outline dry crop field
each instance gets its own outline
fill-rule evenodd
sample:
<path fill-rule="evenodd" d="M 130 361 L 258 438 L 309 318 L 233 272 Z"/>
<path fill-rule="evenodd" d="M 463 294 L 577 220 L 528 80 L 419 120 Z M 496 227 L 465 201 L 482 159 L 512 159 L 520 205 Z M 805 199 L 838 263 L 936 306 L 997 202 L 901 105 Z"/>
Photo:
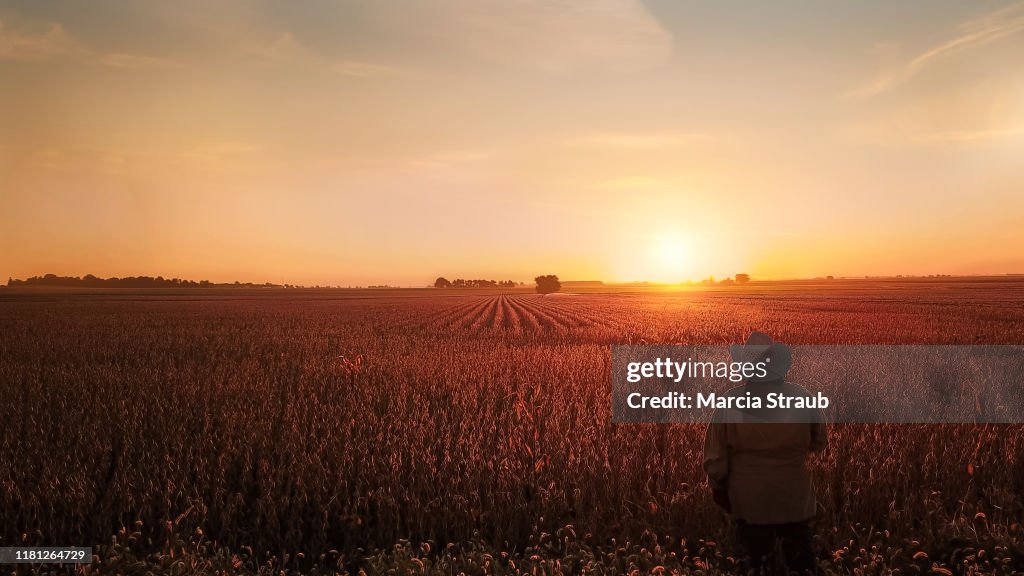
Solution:
<path fill-rule="evenodd" d="M 95 572 L 357 572 L 434 573 L 727 572 L 735 569 L 728 524 L 706 493 L 700 466 L 703 425 L 613 425 L 610 421 L 610 343 L 732 343 L 759 329 L 791 344 L 871 343 L 1024 344 L 1024 278 L 771 284 L 677 291 L 636 288 L 541 296 L 522 290 L 344 290 L 0 291 L 0 544 L 96 546 Z M 817 531 L 823 569 L 830 572 L 1010 573 L 1024 569 L 1024 425 L 837 425 L 832 429 L 831 450 L 814 462 L 820 505 Z"/>

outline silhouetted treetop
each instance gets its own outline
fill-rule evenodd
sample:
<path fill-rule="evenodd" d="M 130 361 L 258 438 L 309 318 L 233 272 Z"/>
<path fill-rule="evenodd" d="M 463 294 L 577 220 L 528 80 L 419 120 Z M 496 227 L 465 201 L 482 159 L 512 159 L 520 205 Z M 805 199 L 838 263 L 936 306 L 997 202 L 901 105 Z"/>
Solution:
<path fill-rule="evenodd" d="M 561 283 L 557 275 L 543 275 L 541 276 L 535 277 L 536 286 L 536 290 L 538 293 L 545 294 L 554 293 L 560 291 L 561 287 Z"/>

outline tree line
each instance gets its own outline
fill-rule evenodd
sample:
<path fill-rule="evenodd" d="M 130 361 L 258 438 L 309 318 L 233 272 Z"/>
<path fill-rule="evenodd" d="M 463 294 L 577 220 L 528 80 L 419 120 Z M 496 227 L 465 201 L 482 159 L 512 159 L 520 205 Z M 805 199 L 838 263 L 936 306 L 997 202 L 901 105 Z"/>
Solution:
<path fill-rule="evenodd" d="M 286 286 L 269 283 L 244 283 L 236 281 L 232 283 L 214 283 L 207 280 L 198 281 L 175 278 L 140 276 L 102 278 L 89 274 L 81 277 L 75 276 L 58 276 L 54 274 L 47 274 L 42 276 L 35 276 L 25 279 L 8 279 L 7 286 L 39 286 L 72 287 L 123 288 L 209 288 L 216 287 L 277 288 Z"/>
<path fill-rule="evenodd" d="M 440 277 L 435 280 L 434 285 L 435 288 L 514 288 L 523 284 L 510 280 L 505 280 L 501 281 L 481 279 L 474 279 L 468 280 L 459 278 L 450 281 L 444 277 Z"/>
<path fill-rule="evenodd" d="M 451 288 L 512 288 L 525 285 L 521 282 L 517 283 L 511 280 L 500 281 L 479 279 L 467 280 L 461 278 L 450 281 L 443 277 L 439 277 L 434 281 L 433 287 L 442 289 Z M 561 283 L 557 275 L 544 275 L 535 277 L 536 289 L 538 293 L 545 294 L 557 292 L 561 289 Z"/>

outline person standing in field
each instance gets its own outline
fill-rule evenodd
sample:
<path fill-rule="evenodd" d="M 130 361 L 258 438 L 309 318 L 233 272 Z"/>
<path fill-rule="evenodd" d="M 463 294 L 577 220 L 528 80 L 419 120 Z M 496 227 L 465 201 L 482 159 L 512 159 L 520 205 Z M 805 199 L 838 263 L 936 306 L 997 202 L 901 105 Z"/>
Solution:
<path fill-rule="evenodd" d="M 703 464 L 711 488 L 714 501 L 734 517 L 739 539 L 756 573 L 776 573 L 779 560 L 784 560 L 788 572 L 811 574 L 816 572 L 811 522 L 816 512 L 816 493 L 807 463 L 809 454 L 826 450 L 828 440 L 826 424 L 820 410 L 783 410 L 762 408 L 749 410 L 717 410 L 705 436 Z M 752 394 L 764 398 L 768 393 L 781 392 L 790 395 L 811 396 L 806 389 L 784 380 L 792 361 L 792 354 L 787 346 L 760 332 L 753 332 L 744 345 L 733 345 L 730 349 L 734 362 L 763 362 L 767 373 L 762 377 L 751 378 L 727 394 Z M 781 547 L 781 559 L 775 552 Z"/>

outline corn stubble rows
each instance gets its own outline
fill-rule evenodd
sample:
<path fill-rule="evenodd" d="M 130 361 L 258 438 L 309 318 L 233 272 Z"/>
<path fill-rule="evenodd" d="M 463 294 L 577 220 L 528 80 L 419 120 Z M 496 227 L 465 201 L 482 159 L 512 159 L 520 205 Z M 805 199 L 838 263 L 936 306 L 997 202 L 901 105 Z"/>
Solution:
<path fill-rule="evenodd" d="M 702 483 L 700 456 L 703 425 L 613 425 L 610 421 L 609 344 L 627 342 L 729 343 L 758 328 L 791 343 L 1015 343 L 1024 336 L 1024 309 L 1016 293 L 978 293 L 871 295 L 731 294 L 457 295 L 189 300 L 99 298 L 13 299 L 0 303 L 0 403 L 5 422 L 0 430 L 0 545 L 107 545 L 99 554 L 181 561 L 182 554 L 228 570 L 333 566 L 426 571 L 563 570 L 730 569 L 730 532 Z M 901 568 L 910 571 L 972 568 L 1007 572 L 1020 566 L 1024 426 L 952 426 L 842 425 L 833 429 L 831 450 L 814 463 L 820 503 L 819 531 L 826 564 L 835 570 Z"/>

